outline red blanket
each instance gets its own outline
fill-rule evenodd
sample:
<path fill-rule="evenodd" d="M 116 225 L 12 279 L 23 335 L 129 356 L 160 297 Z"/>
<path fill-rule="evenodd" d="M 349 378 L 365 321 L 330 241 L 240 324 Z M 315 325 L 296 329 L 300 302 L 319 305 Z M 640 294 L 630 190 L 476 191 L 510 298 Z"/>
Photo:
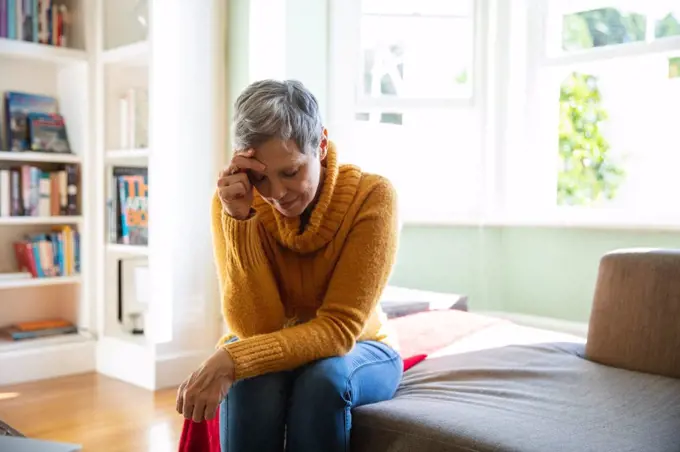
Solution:
<path fill-rule="evenodd" d="M 219 408 L 218 415 L 211 420 L 198 423 L 185 419 L 179 445 L 179 452 L 220 452 L 219 423 Z M 422 361 L 428 356 L 424 354 L 420 354 L 404 359 L 403 363 L 405 371 Z"/>

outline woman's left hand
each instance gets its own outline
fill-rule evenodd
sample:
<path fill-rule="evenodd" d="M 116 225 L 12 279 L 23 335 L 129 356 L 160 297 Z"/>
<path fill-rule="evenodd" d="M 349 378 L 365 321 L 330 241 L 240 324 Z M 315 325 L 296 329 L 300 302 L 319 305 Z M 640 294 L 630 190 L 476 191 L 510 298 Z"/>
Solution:
<path fill-rule="evenodd" d="M 187 419 L 191 419 L 195 422 L 212 419 L 215 415 L 220 402 L 225 398 L 234 380 L 234 363 L 229 353 L 221 347 L 209 358 L 179 386 L 176 403 L 176 410 Z"/>

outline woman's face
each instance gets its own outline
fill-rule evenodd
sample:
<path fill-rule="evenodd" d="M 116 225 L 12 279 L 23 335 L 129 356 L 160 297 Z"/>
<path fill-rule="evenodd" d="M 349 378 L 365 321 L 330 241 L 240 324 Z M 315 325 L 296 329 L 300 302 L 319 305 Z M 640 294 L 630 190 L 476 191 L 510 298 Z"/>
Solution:
<path fill-rule="evenodd" d="M 301 153 L 294 140 L 285 141 L 278 139 L 271 139 L 256 148 L 254 157 L 265 165 L 265 169 L 262 173 L 252 170 L 248 173 L 250 181 L 264 200 L 285 216 L 292 217 L 301 215 L 314 200 L 318 191 L 321 178 L 321 161 L 325 156 L 327 149 L 323 148 L 315 155 Z"/>

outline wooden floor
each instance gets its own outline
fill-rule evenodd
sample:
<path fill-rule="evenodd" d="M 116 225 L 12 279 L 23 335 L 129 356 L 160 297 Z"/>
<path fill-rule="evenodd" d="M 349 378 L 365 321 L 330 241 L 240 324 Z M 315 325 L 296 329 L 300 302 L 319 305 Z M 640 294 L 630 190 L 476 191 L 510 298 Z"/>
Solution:
<path fill-rule="evenodd" d="M 10 386 L 0 387 L 0 419 L 29 437 L 81 444 L 84 451 L 111 452 L 177 452 L 183 418 L 175 412 L 175 389 L 158 391 L 154 393 L 131 385 L 96 374 L 80 375 Z"/>

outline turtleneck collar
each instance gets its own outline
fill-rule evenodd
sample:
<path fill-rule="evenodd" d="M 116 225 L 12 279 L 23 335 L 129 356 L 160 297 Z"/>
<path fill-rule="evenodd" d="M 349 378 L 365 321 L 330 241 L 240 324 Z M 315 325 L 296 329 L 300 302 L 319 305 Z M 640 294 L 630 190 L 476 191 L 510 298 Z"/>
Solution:
<path fill-rule="evenodd" d="M 269 233 L 273 235 L 280 244 L 294 251 L 302 253 L 308 253 L 316 251 L 324 246 L 332 240 L 340 226 L 350 205 L 354 199 L 361 177 L 360 169 L 351 165 L 338 165 L 335 144 L 329 141 L 328 149 L 326 158 L 322 164 L 326 169 L 320 194 L 309 218 L 308 224 L 301 233 L 300 228 L 300 217 L 285 217 L 258 195 L 256 194 L 253 206 L 261 222 Z"/>

